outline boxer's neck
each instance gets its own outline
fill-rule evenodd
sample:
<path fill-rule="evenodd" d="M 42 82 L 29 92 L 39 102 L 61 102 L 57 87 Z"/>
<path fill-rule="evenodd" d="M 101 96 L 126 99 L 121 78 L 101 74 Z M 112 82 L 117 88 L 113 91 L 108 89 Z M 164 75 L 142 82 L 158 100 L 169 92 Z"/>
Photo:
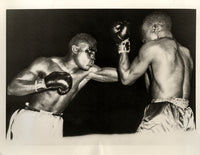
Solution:
<path fill-rule="evenodd" d="M 59 60 L 59 65 L 64 71 L 68 71 L 69 73 L 73 73 L 77 71 L 78 70 L 80 70 L 76 63 L 75 63 L 74 59 L 71 58 L 71 59 L 65 57 L 61 57 Z"/>

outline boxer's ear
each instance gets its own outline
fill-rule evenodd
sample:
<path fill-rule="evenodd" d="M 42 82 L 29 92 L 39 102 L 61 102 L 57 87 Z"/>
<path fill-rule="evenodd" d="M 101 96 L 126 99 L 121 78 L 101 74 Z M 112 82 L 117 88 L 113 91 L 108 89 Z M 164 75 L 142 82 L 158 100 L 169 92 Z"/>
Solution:
<path fill-rule="evenodd" d="M 73 54 L 77 55 L 76 54 L 78 53 L 79 47 L 75 45 L 72 45 L 72 50 Z"/>

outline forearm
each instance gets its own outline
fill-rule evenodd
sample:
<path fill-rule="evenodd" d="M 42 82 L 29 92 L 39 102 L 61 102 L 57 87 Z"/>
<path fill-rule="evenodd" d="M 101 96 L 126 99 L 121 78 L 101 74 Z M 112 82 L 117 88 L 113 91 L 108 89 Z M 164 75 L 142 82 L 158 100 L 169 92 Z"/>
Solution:
<path fill-rule="evenodd" d="M 8 90 L 7 88 L 8 95 L 22 96 L 34 93 L 40 91 L 42 87 L 44 88 L 42 89 L 45 89 L 45 85 L 43 83 L 43 85 L 38 83 L 39 80 L 28 81 L 24 80 L 15 80 L 9 85 L 8 86 Z M 40 80 L 41 82 L 41 79 Z M 39 89 L 40 87 L 40 90 Z"/>
<path fill-rule="evenodd" d="M 138 57 L 135 57 L 132 63 L 130 64 L 128 57 L 128 55 L 124 53 L 122 56 L 122 54 L 120 55 L 119 66 L 119 71 L 121 82 L 125 85 L 130 85 L 136 82 L 137 79 L 143 74 L 144 74 L 148 66 L 149 65 L 144 62 L 140 61 Z"/>
<path fill-rule="evenodd" d="M 97 72 L 93 73 L 90 74 L 91 79 L 94 80 L 101 82 L 117 82 L 118 80 L 118 76 L 117 69 L 115 68 L 109 67 L 106 67 L 99 69 Z"/>
<path fill-rule="evenodd" d="M 130 48 L 128 51 L 126 48 L 124 44 L 122 44 L 120 48 L 119 46 L 118 53 L 120 54 L 119 65 L 119 70 L 120 78 L 122 82 L 124 85 L 128 85 L 132 84 L 141 76 L 145 73 L 148 68 L 148 67 L 151 63 L 154 57 L 154 53 L 151 53 L 155 51 L 156 50 L 151 50 L 153 49 L 145 46 L 141 47 L 140 51 L 139 52 L 138 56 L 136 56 L 131 64 L 130 64 L 129 60 L 128 55 Z"/>
<path fill-rule="evenodd" d="M 127 53 L 122 53 L 120 54 L 119 63 L 119 70 L 120 78 L 123 84 L 126 84 L 126 82 L 128 78 L 129 74 L 130 64 L 129 60 L 128 55 Z"/>
<path fill-rule="evenodd" d="M 7 91 L 8 95 L 12 95 L 21 96 L 33 93 L 35 92 L 34 86 L 34 82 L 32 81 L 28 81 L 16 80 L 12 82 L 10 82 L 12 83 L 8 85 Z"/>
<path fill-rule="evenodd" d="M 118 80 L 118 76 L 117 69 L 116 68 L 106 67 L 104 68 L 103 68 L 100 74 L 104 77 L 104 81 L 107 82 L 117 82 Z"/>

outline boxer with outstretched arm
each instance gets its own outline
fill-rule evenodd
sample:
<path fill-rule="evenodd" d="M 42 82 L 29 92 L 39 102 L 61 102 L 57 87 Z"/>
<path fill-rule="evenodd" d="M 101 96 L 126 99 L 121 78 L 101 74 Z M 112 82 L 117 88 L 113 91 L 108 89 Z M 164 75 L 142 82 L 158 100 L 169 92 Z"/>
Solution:
<path fill-rule="evenodd" d="M 126 23 L 122 22 L 122 24 L 116 24 L 113 29 L 118 29 L 118 31 L 113 31 L 116 38 L 121 38 L 123 33 L 123 38 L 120 43 L 117 43 L 118 51 L 120 55 L 119 62 L 119 72 L 121 81 L 125 85 L 131 85 L 140 77 L 145 73 L 146 80 L 146 84 L 149 88 L 151 92 L 152 101 L 145 109 L 144 116 L 140 125 L 139 126 L 137 131 L 141 133 L 159 133 L 177 131 L 193 131 L 195 128 L 193 114 L 192 110 L 189 106 L 190 82 L 193 66 L 193 62 L 188 49 L 176 41 L 171 32 L 171 18 L 166 14 L 159 12 L 154 12 L 145 18 L 141 27 L 143 40 L 143 44 L 139 51 L 139 53 L 134 59 L 132 63 L 129 62 L 128 55 L 130 51 L 130 43 L 128 33 L 122 32 L 127 25 Z M 149 77 L 147 73 L 148 69 L 150 73 Z"/>
<path fill-rule="evenodd" d="M 17 140 L 27 141 L 50 140 L 54 140 L 62 137 L 63 121 L 61 114 L 76 95 L 85 85 L 90 79 L 102 82 L 114 82 L 118 81 L 117 69 L 109 67 L 101 68 L 95 65 L 94 66 L 95 59 L 95 55 L 97 51 L 96 44 L 96 40 L 88 34 L 81 33 L 74 36 L 69 43 L 69 51 L 65 57 L 52 57 L 48 58 L 42 57 L 35 60 L 31 65 L 16 76 L 8 86 L 8 94 L 11 95 L 22 96 L 30 94 L 33 96 L 30 101 L 26 103 L 25 109 L 17 110 L 11 117 L 9 128 L 7 134 L 7 138 Z"/>

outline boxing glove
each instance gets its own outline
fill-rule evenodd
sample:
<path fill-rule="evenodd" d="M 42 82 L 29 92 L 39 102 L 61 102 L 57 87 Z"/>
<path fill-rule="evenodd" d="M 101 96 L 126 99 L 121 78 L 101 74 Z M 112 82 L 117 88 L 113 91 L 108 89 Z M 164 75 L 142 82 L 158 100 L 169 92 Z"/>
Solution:
<path fill-rule="evenodd" d="M 67 93 L 71 89 L 72 85 L 72 78 L 70 74 L 66 72 L 52 72 L 52 73 L 45 77 L 44 80 L 45 84 L 47 88 L 48 89 L 57 90 L 58 92 L 58 94 L 63 95 Z"/>
<path fill-rule="evenodd" d="M 59 95 L 63 95 L 70 91 L 70 90 L 72 86 L 73 81 L 71 75 L 69 73 L 65 72 L 52 72 L 43 79 L 40 79 L 36 80 L 35 85 L 35 91 L 38 92 L 40 90 L 57 90 L 57 91 Z"/>
<path fill-rule="evenodd" d="M 117 45 L 121 43 L 123 41 L 129 38 L 130 34 L 130 26 L 129 22 L 125 21 L 119 21 L 115 23 L 114 23 L 112 27 L 112 33 L 114 40 Z"/>

